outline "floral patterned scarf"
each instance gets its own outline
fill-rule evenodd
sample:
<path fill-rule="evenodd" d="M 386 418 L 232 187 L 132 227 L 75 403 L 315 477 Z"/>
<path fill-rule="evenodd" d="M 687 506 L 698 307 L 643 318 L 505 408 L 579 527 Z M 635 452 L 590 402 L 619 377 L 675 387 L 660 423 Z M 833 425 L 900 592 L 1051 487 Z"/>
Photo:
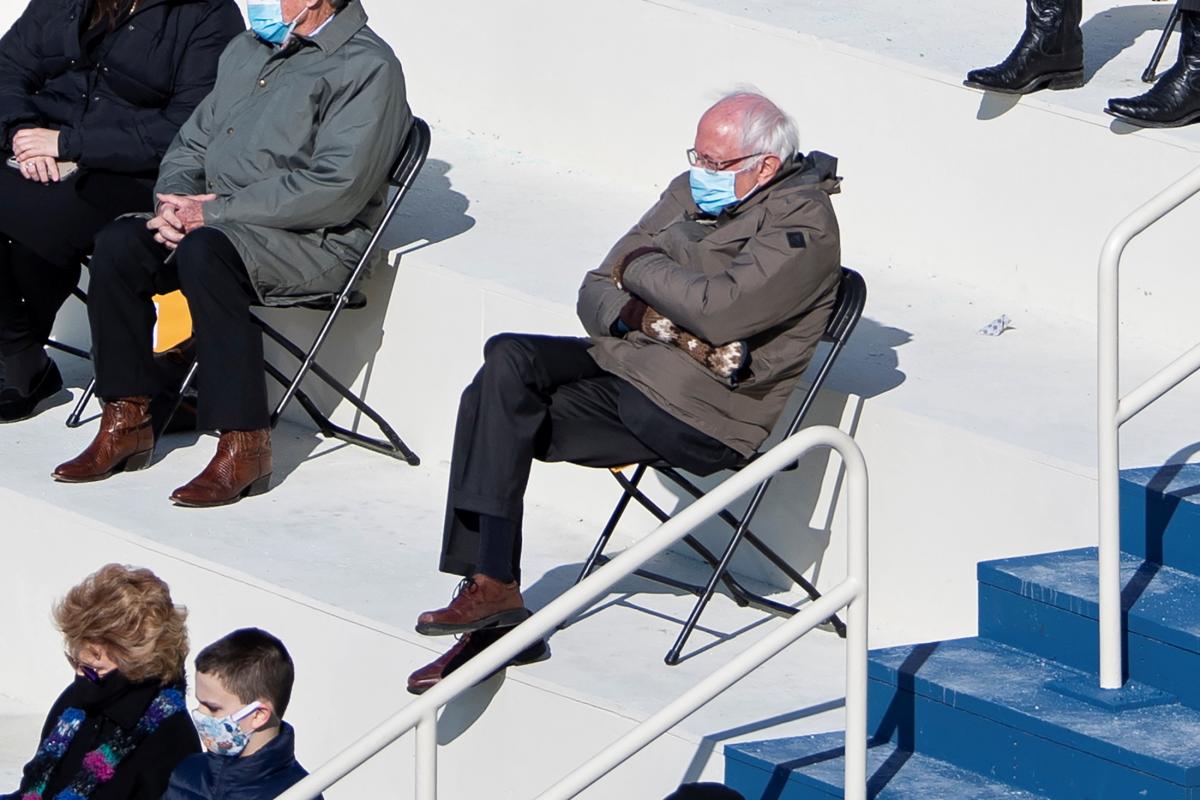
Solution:
<path fill-rule="evenodd" d="M 51 800 L 86 800 L 98 786 L 112 779 L 118 765 L 167 719 L 185 709 L 185 697 L 178 688 L 166 688 L 156 696 L 131 732 L 118 728 L 110 738 L 84 756 L 81 769 L 69 785 L 54 796 Z M 85 711 L 71 707 L 64 711 L 45 740 L 41 744 L 31 765 L 29 787 L 13 797 L 19 800 L 45 800 L 43 793 L 50 779 L 86 718 Z"/>

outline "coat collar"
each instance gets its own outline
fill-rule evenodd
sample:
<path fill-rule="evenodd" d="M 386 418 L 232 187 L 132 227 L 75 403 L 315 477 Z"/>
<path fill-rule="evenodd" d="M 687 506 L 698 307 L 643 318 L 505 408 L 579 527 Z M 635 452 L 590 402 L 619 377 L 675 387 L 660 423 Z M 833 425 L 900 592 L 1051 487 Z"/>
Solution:
<path fill-rule="evenodd" d="M 211 773 L 221 773 L 224 779 L 240 785 L 251 785 L 269 780 L 278 774 L 291 770 L 295 764 L 294 743 L 294 730 L 289 723 L 281 721 L 280 733 L 259 751 L 250 756 L 237 758 L 209 753 L 205 754 L 206 765 Z"/>
<path fill-rule="evenodd" d="M 735 217 L 747 210 L 765 201 L 776 189 L 807 184 L 813 185 L 829 194 L 838 193 L 841 179 L 836 176 L 837 162 L 836 158 L 820 151 L 814 151 L 807 155 L 795 154 L 781 169 L 771 182 L 761 187 L 745 199 L 721 212 L 718 217 Z"/>
<path fill-rule="evenodd" d="M 314 44 L 327 55 L 336 51 L 347 42 L 367 24 L 368 18 L 360 0 L 353 0 L 346 7 L 339 11 L 315 37 L 298 37 Z"/>
<path fill-rule="evenodd" d="M 163 687 L 158 681 L 154 680 L 132 683 L 127 682 L 119 674 L 113 677 L 121 680 L 110 691 L 90 702 L 76 692 L 71 692 L 67 699 L 69 705 L 78 705 L 88 716 L 97 715 L 106 717 L 123 729 L 130 730 L 135 727 L 151 703 Z"/>

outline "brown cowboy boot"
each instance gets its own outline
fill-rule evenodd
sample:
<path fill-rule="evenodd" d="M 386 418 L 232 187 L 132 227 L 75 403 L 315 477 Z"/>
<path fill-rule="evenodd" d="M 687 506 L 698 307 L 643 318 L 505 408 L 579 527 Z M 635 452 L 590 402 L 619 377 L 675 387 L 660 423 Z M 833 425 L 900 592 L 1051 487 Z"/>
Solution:
<path fill-rule="evenodd" d="M 268 490 L 272 467 L 270 428 L 251 431 L 226 431 L 221 433 L 216 453 L 205 469 L 193 480 L 173 492 L 170 499 L 174 504 L 190 507 L 209 507 L 229 504 L 246 497 L 264 493 Z"/>
<path fill-rule="evenodd" d="M 442 635 L 462 633 L 487 628 L 517 625 L 528 616 L 517 582 L 504 583 L 481 573 L 461 580 L 451 603 L 447 607 L 422 613 L 419 617 L 416 626 L 416 632 L 426 635 Z"/>
<path fill-rule="evenodd" d="M 53 479 L 61 482 L 78 483 L 102 480 L 117 472 L 141 469 L 149 465 L 154 450 L 154 435 L 149 409 L 150 397 L 131 397 L 110 400 L 104 404 L 99 431 L 89 446 L 77 457 L 58 466 L 52 474 Z"/>

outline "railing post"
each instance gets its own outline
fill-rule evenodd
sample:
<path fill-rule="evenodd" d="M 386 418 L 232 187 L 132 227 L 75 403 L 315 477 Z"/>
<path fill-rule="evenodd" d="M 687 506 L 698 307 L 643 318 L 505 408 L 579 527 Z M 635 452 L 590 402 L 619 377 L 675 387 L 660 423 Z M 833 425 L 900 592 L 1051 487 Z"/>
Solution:
<path fill-rule="evenodd" d="M 1102 250 L 1098 289 L 1098 323 L 1097 378 L 1098 492 L 1099 662 L 1100 686 L 1104 689 L 1119 689 L 1123 684 L 1119 557 L 1119 378 L 1119 262 L 1127 240 L 1115 231 Z"/>
<path fill-rule="evenodd" d="M 423 715 L 416 728 L 415 741 L 416 754 L 415 761 L 415 800 L 437 800 L 437 709 L 431 709 Z"/>
<path fill-rule="evenodd" d="M 847 611 L 845 733 L 845 759 L 844 796 L 846 800 L 866 800 L 867 762 L 868 584 L 869 555 L 868 538 L 868 475 L 864 456 L 857 447 L 840 447 L 839 452 L 845 463 L 847 479 L 848 539 L 847 570 L 849 579 L 857 583 L 857 592 Z"/>
<path fill-rule="evenodd" d="M 1200 168 L 1195 168 L 1132 212 L 1112 229 L 1102 248 L 1098 269 L 1097 326 L 1097 404 L 1099 548 L 1099 668 L 1101 689 L 1118 689 L 1123 683 L 1123 654 L 1121 606 L 1119 518 L 1119 427 L 1126 417 L 1121 414 L 1119 386 L 1119 266 L 1124 249 L 1132 239 L 1200 191 Z M 1151 402 L 1143 397 L 1137 409 Z M 1174 384 L 1168 382 L 1162 392 Z"/>

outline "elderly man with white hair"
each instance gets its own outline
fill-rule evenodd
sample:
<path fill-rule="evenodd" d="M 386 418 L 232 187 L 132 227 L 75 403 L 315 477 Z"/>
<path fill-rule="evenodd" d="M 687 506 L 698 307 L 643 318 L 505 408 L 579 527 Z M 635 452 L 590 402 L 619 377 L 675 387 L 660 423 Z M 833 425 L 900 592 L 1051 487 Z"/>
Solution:
<path fill-rule="evenodd" d="M 486 343 L 483 366 L 461 398 L 452 458 L 441 569 L 465 577 L 448 607 L 420 614 L 416 630 L 427 635 L 464 634 L 448 653 L 410 676 L 409 691 L 423 692 L 527 615 L 519 587 L 523 500 L 532 460 L 565 461 L 601 468 L 659 459 L 702 476 L 742 464 L 768 436 L 819 341 L 835 299 L 840 275 L 839 231 L 829 195 L 837 191 L 836 159 L 821 153 L 800 154 L 796 124 L 770 100 L 756 93 L 741 92 L 724 97 L 702 115 L 688 157 L 692 169 L 674 178 L 660 199 L 584 279 L 577 311 L 590 339 L 502 333 Z M 542 643 L 519 655 L 514 664 L 548 657 Z"/>

